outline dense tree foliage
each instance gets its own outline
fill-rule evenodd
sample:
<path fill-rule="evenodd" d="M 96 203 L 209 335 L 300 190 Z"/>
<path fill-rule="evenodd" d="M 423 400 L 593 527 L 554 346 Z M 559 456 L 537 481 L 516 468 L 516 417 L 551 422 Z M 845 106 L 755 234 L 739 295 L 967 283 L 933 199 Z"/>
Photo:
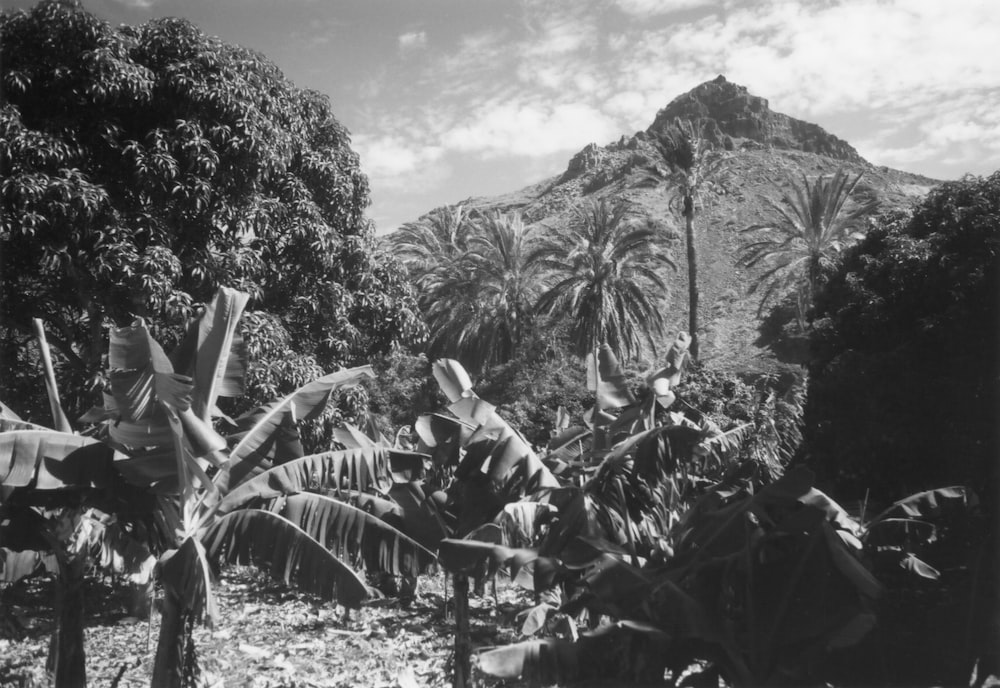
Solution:
<path fill-rule="evenodd" d="M 810 463 L 826 481 L 837 484 L 842 493 L 862 497 L 867 489 L 885 499 L 910 491 L 954 483 L 970 484 L 995 495 L 1000 380 L 998 376 L 1000 273 L 1000 172 L 986 178 L 972 178 L 939 186 L 917 207 L 911 218 L 899 213 L 882 216 L 860 244 L 845 254 L 843 264 L 818 296 L 814 354 L 819 360 L 811 366 L 806 422 Z"/>
<path fill-rule="evenodd" d="M 83 10 L 77 1 L 45 1 L 28 12 L 3 13 L 0 26 L 4 100 L 0 113 L 0 166 L 4 171 L 2 190 L 3 356 L 15 374 L 5 377 L 0 391 L 8 401 L 31 398 L 35 389 L 29 327 L 32 317 L 42 318 L 58 356 L 59 375 L 71 413 L 86 406 L 86 380 L 97 381 L 109 326 L 144 316 L 158 328 L 156 336 L 169 343 L 177 340 L 183 322 L 222 284 L 238 288 L 252 296 L 244 334 L 257 362 L 248 379 L 250 400 L 258 400 L 341 364 L 350 363 L 422 332 L 411 295 L 394 262 L 374 255 L 371 225 L 363 217 L 369 190 L 346 131 L 335 119 L 326 96 L 294 87 L 265 57 L 207 36 L 186 20 L 166 19 L 116 29 Z M 32 403 L 18 406 L 31 415 Z"/>

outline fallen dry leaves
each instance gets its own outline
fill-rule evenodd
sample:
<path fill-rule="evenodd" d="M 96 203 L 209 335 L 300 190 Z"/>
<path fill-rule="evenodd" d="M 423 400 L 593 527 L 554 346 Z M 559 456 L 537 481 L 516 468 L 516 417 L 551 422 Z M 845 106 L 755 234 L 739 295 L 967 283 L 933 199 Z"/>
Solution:
<path fill-rule="evenodd" d="M 444 581 L 442 574 L 421 578 L 419 597 L 407 607 L 394 598 L 378 599 L 347 616 L 343 608 L 322 604 L 245 567 L 225 570 L 217 586 L 221 619 L 215 628 L 197 627 L 195 635 L 203 686 L 214 688 L 435 688 L 450 686 L 454 621 L 445 615 Z M 155 609 L 150 623 L 126 616 L 124 601 L 127 593 L 98 579 L 88 580 L 86 641 L 88 685 L 110 687 L 120 673 L 119 688 L 149 686 L 157 640 L 159 616 Z M 51 606 L 52 582 L 50 578 L 35 578 L 2 592 L 4 625 L 0 628 L 0 686 L 46 686 L 45 663 L 48 640 L 54 625 Z M 496 601 L 492 594 L 470 600 L 473 642 L 477 646 L 504 644 L 517 640 L 516 613 L 532 604 L 529 594 L 500 579 Z"/>

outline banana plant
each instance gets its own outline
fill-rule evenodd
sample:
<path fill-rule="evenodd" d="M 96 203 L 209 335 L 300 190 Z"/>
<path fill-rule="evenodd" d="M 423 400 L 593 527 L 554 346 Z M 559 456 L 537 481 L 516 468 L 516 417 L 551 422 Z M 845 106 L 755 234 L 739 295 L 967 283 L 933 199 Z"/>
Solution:
<path fill-rule="evenodd" d="M 43 567 L 58 574 L 55 590 L 56 628 L 49 647 L 48 667 L 57 688 L 86 686 L 83 603 L 84 572 L 94 564 L 110 571 L 124 563 L 120 555 L 122 545 L 135 544 L 109 535 L 102 519 L 117 505 L 112 489 L 111 449 L 97 440 L 73 433 L 59 401 L 58 391 L 41 321 L 34 320 L 55 430 L 23 421 L 7 405 L 0 405 L 0 577 L 10 583 Z M 131 552 L 138 563 L 140 556 L 134 548 Z M 142 566 L 135 568 L 141 576 Z"/>
<path fill-rule="evenodd" d="M 0 523 L 0 545 L 4 550 L 4 578 L 10 580 L 32 573 L 46 555 L 53 559 L 58 573 L 55 602 L 57 624 L 50 647 L 49 666 L 55 685 L 61 688 L 86 685 L 83 613 L 83 578 L 89 563 L 90 524 L 84 505 L 89 491 L 106 486 L 110 471 L 111 451 L 96 440 L 11 420 L 0 420 Z"/>
<path fill-rule="evenodd" d="M 111 331 L 109 353 L 111 393 L 93 417 L 103 417 L 111 444 L 117 449 L 114 468 L 129 481 L 150 491 L 157 498 L 154 514 L 167 545 L 156 566 L 164 592 L 162 620 L 153 673 L 153 686 L 178 687 L 194 670 L 193 624 L 202 619 L 211 624 L 218 615 L 212 573 L 222 563 L 256 564 L 280 580 L 350 609 L 358 607 L 371 591 L 353 565 L 394 572 L 423 570 L 435 556 L 376 516 L 337 498 L 349 492 L 387 491 L 390 481 L 387 450 L 379 445 L 303 457 L 296 424 L 319 415 L 334 389 L 351 387 L 373 374 L 368 366 L 335 372 L 309 383 L 285 397 L 255 409 L 235 421 L 240 431 L 227 440 L 214 429 L 219 397 L 241 395 L 245 363 L 238 323 L 249 297 L 224 287 L 191 325 L 184 340 L 168 357 L 142 321 Z M 332 489 L 333 497 L 315 492 Z"/>

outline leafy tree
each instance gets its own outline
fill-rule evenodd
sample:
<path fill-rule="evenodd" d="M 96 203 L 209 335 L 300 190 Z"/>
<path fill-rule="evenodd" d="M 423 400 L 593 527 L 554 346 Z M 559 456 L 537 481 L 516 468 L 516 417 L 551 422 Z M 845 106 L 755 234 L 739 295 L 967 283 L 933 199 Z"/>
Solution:
<path fill-rule="evenodd" d="M 115 28 L 84 11 L 78 1 L 45 0 L 31 10 L 0 14 L 0 59 L 3 63 L 4 102 L 0 108 L 0 165 L 5 172 L 2 184 L 2 344 L 5 360 L 19 365 L 36 355 L 27 347 L 32 317 L 43 319 L 49 332 L 71 416 L 86 407 L 100 372 L 109 328 L 141 315 L 157 325 L 156 337 L 177 342 L 183 322 L 224 283 L 251 294 L 251 309 L 269 322 L 265 334 L 248 333 L 248 344 L 272 356 L 255 361 L 259 376 L 250 375 L 252 398 L 293 370 L 329 369 L 420 335 L 421 328 L 409 290 L 396 263 L 374 256 L 372 229 L 363 216 L 369 189 L 344 127 L 336 121 L 326 96 L 296 88 L 263 56 L 206 36 L 186 20 L 161 18 L 136 27 Z M 36 386 L 15 368 L 0 390 L 8 399 L 29 397 Z"/>
<path fill-rule="evenodd" d="M 688 272 L 688 298 L 689 332 L 691 337 L 690 354 L 695 361 L 699 357 L 699 311 L 698 258 L 694 222 L 700 197 L 712 184 L 722 171 L 727 161 L 725 154 L 713 148 L 706 134 L 704 126 L 696 126 L 691 120 L 679 120 L 655 144 L 661 158 L 667 165 L 667 171 L 657 167 L 645 170 L 638 183 L 644 184 L 665 182 L 672 189 L 681 205 L 681 214 L 685 221 L 686 256 Z"/>
<path fill-rule="evenodd" d="M 880 216 L 864 239 L 845 254 L 843 263 L 818 295 L 813 348 L 818 359 L 811 367 L 806 420 L 809 461 L 822 478 L 861 498 L 866 490 L 887 499 L 912 491 L 961 482 L 980 488 L 990 497 L 996 496 L 997 419 L 1000 406 L 997 359 L 1000 288 L 1000 172 L 988 177 L 946 183 L 933 190 L 911 215 L 896 213 Z"/>
<path fill-rule="evenodd" d="M 835 265 L 842 250 L 852 241 L 860 238 L 866 220 L 876 209 L 877 201 L 870 198 L 855 201 L 852 197 L 862 177 L 861 172 L 853 178 L 841 168 L 831 177 L 821 176 L 812 181 L 803 176 L 801 184 L 793 183 L 790 191 L 783 194 L 781 203 L 776 203 L 767 198 L 762 199 L 774 216 L 771 221 L 747 227 L 744 232 L 762 232 L 757 240 L 743 248 L 740 263 L 747 267 L 765 266 L 766 270 L 751 287 L 751 293 L 762 290 L 759 313 L 769 304 L 791 293 L 795 295 L 798 320 L 801 328 L 805 330 L 807 313 L 812 306 L 824 272 Z"/>
<path fill-rule="evenodd" d="M 627 205 L 621 204 L 612 206 L 604 199 L 576 211 L 566 234 L 547 238 L 538 249 L 539 259 L 550 275 L 551 285 L 539 299 L 537 307 L 541 313 L 566 313 L 571 321 L 569 335 L 573 352 L 581 358 L 595 352 L 606 342 L 618 357 L 626 359 L 640 354 L 644 344 L 655 350 L 656 338 L 662 335 L 664 322 L 657 298 L 651 294 L 664 294 L 668 288 L 658 273 L 665 266 L 674 266 L 669 256 L 661 250 L 654 232 L 646 226 L 633 226 Z"/>

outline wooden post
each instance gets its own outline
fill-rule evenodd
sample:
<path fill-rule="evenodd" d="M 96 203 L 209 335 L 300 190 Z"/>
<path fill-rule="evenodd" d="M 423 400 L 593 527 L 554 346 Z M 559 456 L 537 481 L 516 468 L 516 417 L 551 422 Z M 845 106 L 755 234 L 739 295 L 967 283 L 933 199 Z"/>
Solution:
<path fill-rule="evenodd" d="M 470 678 L 471 668 L 471 641 L 469 623 L 469 583 L 468 576 L 464 573 L 455 573 L 453 577 L 454 583 L 455 616 L 456 624 L 455 649 L 455 668 L 453 688 L 468 688 L 471 684 Z"/>

